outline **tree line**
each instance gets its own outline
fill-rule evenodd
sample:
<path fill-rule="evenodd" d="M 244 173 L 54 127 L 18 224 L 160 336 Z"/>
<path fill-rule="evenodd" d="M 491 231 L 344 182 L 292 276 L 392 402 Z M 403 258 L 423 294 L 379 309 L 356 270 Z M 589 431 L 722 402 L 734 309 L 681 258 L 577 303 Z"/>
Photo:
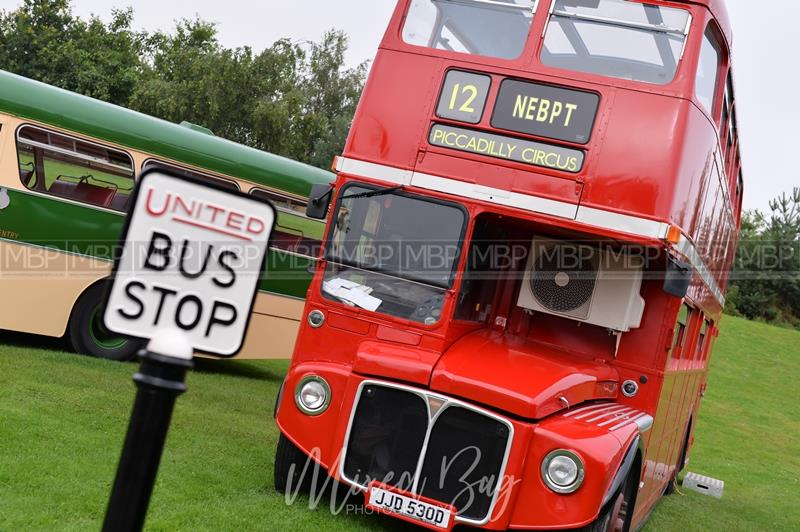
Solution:
<path fill-rule="evenodd" d="M 795 188 L 791 194 L 784 194 L 770 202 L 770 213 L 766 214 L 759 211 L 748 211 L 743 218 L 739 246 L 732 274 L 732 280 L 726 310 L 730 313 L 753 319 L 786 325 L 800 329 L 800 188 Z"/>
<path fill-rule="evenodd" d="M 230 49 L 220 44 L 214 24 L 199 19 L 178 21 L 172 32 L 134 31 L 132 9 L 114 10 L 108 24 L 95 16 L 86 20 L 74 15 L 68 0 L 25 0 L 17 9 L 0 13 L 0 69 L 174 122 L 188 121 L 209 128 L 220 137 L 327 169 L 334 156 L 341 152 L 366 77 L 367 63 L 348 69 L 343 59 L 348 45 L 347 35 L 337 31 L 327 32 L 319 42 L 299 43 L 283 38 L 259 53 L 248 47 Z"/>
<path fill-rule="evenodd" d="M 219 44 L 215 25 L 199 19 L 179 21 L 171 33 L 133 30 L 133 10 L 115 10 L 108 24 L 95 16 L 86 21 L 73 14 L 68 0 L 25 0 L 18 9 L 0 13 L 0 68 L 43 82 L 174 122 L 188 121 L 207 127 L 220 137 L 327 169 L 334 155 L 341 153 L 366 77 L 367 63 L 348 69 L 343 61 L 349 40 L 342 32 L 330 31 L 317 43 L 297 43 L 283 38 L 259 53 L 248 47 L 232 49 Z M 771 213 L 752 211 L 745 214 L 726 310 L 731 313 L 800 328 L 800 188 L 771 202 Z"/>

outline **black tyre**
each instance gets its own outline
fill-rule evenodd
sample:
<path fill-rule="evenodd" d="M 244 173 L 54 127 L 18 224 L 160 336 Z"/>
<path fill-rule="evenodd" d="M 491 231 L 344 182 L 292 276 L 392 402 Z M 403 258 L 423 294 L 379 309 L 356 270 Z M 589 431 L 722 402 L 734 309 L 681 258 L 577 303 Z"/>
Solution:
<path fill-rule="evenodd" d="M 83 293 L 73 308 L 68 328 L 71 345 L 76 352 L 98 358 L 119 361 L 127 361 L 133 359 L 138 351 L 145 345 L 143 340 L 129 338 L 112 333 L 105 328 L 102 319 L 102 304 L 106 286 L 102 282 L 92 286 Z"/>
<path fill-rule="evenodd" d="M 280 433 L 276 451 L 274 469 L 274 481 L 275 489 L 281 493 L 286 493 L 287 489 L 296 490 L 300 482 L 300 491 L 307 491 L 313 476 L 314 468 L 318 466 L 289 440 L 284 435 Z"/>
<path fill-rule="evenodd" d="M 629 475 L 626 481 L 614 497 L 610 500 L 597 520 L 589 525 L 579 530 L 582 532 L 629 532 L 634 508 L 636 491 L 638 480 L 631 475 Z"/>

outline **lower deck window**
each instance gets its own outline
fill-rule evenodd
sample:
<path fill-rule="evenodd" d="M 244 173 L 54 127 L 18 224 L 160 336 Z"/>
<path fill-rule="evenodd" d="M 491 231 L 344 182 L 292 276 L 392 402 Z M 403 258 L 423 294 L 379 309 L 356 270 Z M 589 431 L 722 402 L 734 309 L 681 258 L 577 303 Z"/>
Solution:
<path fill-rule="evenodd" d="M 22 126 L 17 132 L 17 146 L 20 178 L 24 186 L 31 190 L 70 200 L 119 211 L 126 210 L 134 185 L 134 172 L 132 158 L 124 152 L 65 135 L 32 126 Z"/>

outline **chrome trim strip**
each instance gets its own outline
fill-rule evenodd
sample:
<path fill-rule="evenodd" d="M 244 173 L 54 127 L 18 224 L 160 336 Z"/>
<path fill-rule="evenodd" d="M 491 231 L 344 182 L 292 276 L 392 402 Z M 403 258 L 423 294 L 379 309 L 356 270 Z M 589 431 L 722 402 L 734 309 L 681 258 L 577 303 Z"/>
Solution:
<path fill-rule="evenodd" d="M 412 178 L 413 172 L 409 170 L 404 170 L 384 165 L 353 159 L 342 157 L 336 158 L 336 171 L 352 175 L 382 180 L 400 185 L 410 185 Z"/>
<path fill-rule="evenodd" d="M 608 406 L 609 406 L 609 403 L 602 403 L 581 407 L 569 412 L 562 416 L 566 418 L 571 417 L 582 412 L 585 412 Z"/>
<path fill-rule="evenodd" d="M 412 494 L 416 494 L 419 475 L 426 455 L 431 433 L 436 421 L 442 412 L 451 407 L 463 408 L 485 416 L 504 424 L 509 430 L 508 441 L 499 472 L 492 500 L 485 519 L 480 521 L 456 516 L 455 521 L 475 526 L 481 526 L 486 524 L 491 520 L 502 486 L 515 434 L 513 425 L 507 420 L 489 411 L 446 396 L 412 387 L 388 382 L 373 380 L 365 380 L 360 383 L 353 403 L 343 444 L 339 466 L 339 476 L 350 485 L 366 492 L 369 488 L 346 477 L 344 473 L 344 467 L 354 418 L 364 387 L 371 385 L 401 390 L 418 396 L 425 402 L 429 420 L 426 436 L 420 454 L 420 458 L 415 475 Z M 435 416 L 431 417 L 430 405 L 427 398 L 439 399 L 444 403 Z"/>
<path fill-rule="evenodd" d="M 454 195 L 525 210 L 570 219 L 575 219 L 579 210 L 579 205 L 550 199 L 528 194 L 523 194 L 514 192 L 422 173 L 415 172 L 412 178 L 411 185 L 430 190 L 449 193 Z"/>
<path fill-rule="evenodd" d="M 597 424 L 600 427 L 604 427 L 613 423 L 615 423 L 622 419 L 628 420 L 629 422 L 631 416 L 636 414 L 637 412 L 635 409 L 631 408 L 624 411 L 618 412 L 613 415 L 608 419 Z"/>
<path fill-rule="evenodd" d="M 635 421 L 641 433 L 644 433 L 648 431 L 652 428 L 654 421 L 653 417 L 647 414 L 646 414 Z"/>
<path fill-rule="evenodd" d="M 581 206 L 578 210 L 576 221 L 589 225 L 644 237 L 664 240 L 667 236 L 670 228 L 669 224 L 645 218 L 637 217 L 589 207 Z"/>
<path fill-rule="evenodd" d="M 617 408 L 621 405 L 614 403 L 610 404 L 606 403 L 603 408 L 596 410 L 588 412 L 583 413 L 575 417 L 574 419 L 583 419 L 595 414 Z"/>
<path fill-rule="evenodd" d="M 610 431 L 614 431 L 627 425 L 646 415 L 646 413 L 640 412 L 633 417 L 629 417 L 622 421 L 618 424 L 613 426 L 608 429 Z"/>
<path fill-rule="evenodd" d="M 379 180 L 403 186 L 413 186 L 534 212 L 546 214 L 574 220 L 580 223 L 602 229 L 610 230 L 647 238 L 666 240 L 670 228 L 670 224 L 645 218 L 627 215 L 580 205 L 468 183 L 448 178 L 420 173 L 379 164 L 340 157 L 336 161 L 336 170 L 350 175 Z M 717 300 L 724 306 L 725 299 L 719 286 L 692 242 L 682 235 L 677 248 L 690 262 Z"/>
<path fill-rule="evenodd" d="M 602 419 L 606 418 L 610 416 L 621 415 L 633 410 L 632 408 L 627 408 L 623 405 L 617 405 L 620 407 L 615 409 L 609 410 L 599 415 L 586 420 L 587 423 L 594 423 Z"/>

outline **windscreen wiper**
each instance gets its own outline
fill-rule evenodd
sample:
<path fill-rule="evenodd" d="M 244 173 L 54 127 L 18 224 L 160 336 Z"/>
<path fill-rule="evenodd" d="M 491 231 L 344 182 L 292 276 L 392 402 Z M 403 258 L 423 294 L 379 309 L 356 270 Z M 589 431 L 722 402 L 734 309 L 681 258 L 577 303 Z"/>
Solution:
<path fill-rule="evenodd" d="M 364 193 L 360 193 L 349 195 L 343 196 L 340 200 L 353 199 L 368 198 L 381 196 L 389 194 L 400 191 L 405 187 L 402 185 L 400 186 L 376 190 Z"/>

